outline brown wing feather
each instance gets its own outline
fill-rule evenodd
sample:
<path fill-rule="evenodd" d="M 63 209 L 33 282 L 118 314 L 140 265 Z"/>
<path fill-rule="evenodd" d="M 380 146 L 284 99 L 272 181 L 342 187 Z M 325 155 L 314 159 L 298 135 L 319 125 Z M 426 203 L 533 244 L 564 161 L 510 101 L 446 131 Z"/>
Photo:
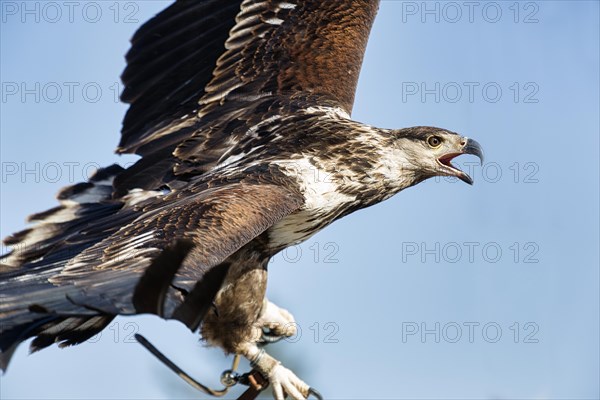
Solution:
<path fill-rule="evenodd" d="M 198 109 L 198 99 L 203 96 L 205 86 L 212 77 L 211 73 L 215 66 L 218 58 L 223 52 L 228 33 L 235 23 L 234 17 L 239 11 L 240 0 L 218 0 L 184 1 L 179 0 L 144 24 L 136 33 L 132 39 L 132 46 L 126 56 L 128 65 L 122 75 L 122 80 L 125 87 L 121 97 L 122 101 L 131 104 L 123 122 L 122 135 L 118 150 L 121 154 L 133 152 L 141 154 L 138 150 L 140 145 L 179 130 L 183 126 L 193 123 L 193 119 L 183 119 L 183 125 L 181 117 Z"/>
<path fill-rule="evenodd" d="M 0 277 L 0 368 L 5 369 L 16 346 L 25 339 L 36 336 L 32 349 L 37 350 L 53 343 L 76 344 L 99 332 L 117 314 L 153 313 L 168 318 L 179 319 L 195 330 L 220 286 L 227 270 L 225 259 L 303 203 L 303 199 L 293 184 L 273 167 L 266 166 L 237 176 L 201 181 L 167 195 L 151 198 L 128 209 L 119 208 L 99 219 L 64 227 L 73 233 L 62 237 L 43 257 L 19 267 L 6 266 Z M 193 308 L 186 301 L 188 292 L 193 294 Z"/>
<path fill-rule="evenodd" d="M 337 101 L 342 108 L 351 113 L 356 86 L 368 37 L 378 6 L 379 0 L 359 0 L 257 1 L 247 0 L 242 3 L 241 11 L 236 18 L 237 24 L 231 31 L 225 46 L 228 50 L 218 59 L 213 78 L 207 86 L 201 104 L 222 103 L 229 98 L 254 98 L 268 93 L 305 92 L 323 94 Z"/>
<path fill-rule="evenodd" d="M 57 286 L 70 285 L 86 290 L 73 292 L 69 299 L 76 304 L 101 310 L 108 313 L 131 314 L 142 312 L 153 312 L 168 318 L 176 307 L 183 301 L 182 293 L 191 291 L 195 284 L 230 255 L 263 232 L 276 222 L 302 205 L 302 195 L 281 186 L 266 183 L 254 184 L 243 181 L 200 190 L 194 193 L 190 190 L 177 192 L 175 196 L 164 198 L 165 205 L 150 205 L 142 216 L 98 244 L 87 249 L 72 260 L 61 272 L 49 280 Z M 168 260 L 164 268 L 172 270 L 171 280 L 164 285 L 174 285 L 177 289 L 169 288 L 165 305 L 159 304 L 156 310 L 149 311 L 148 304 L 157 304 L 156 300 L 143 301 L 146 294 L 136 291 L 136 286 L 146 271 L 165 249 L 172 252 L 183 241 L 190 243 L 187 256 L 180 259 L 169 255 L 162 257 Z M 154 296 L 156 286 L 149 285 L 148 296 Z M 144 304 L 143 309 L 136 309 L 136 304 Z M 135 292 L 137 299 L 133 299 Z"/>
<path fill-rule="evenodd" d="M 121 140 L 118 151 L 145 155 L 161 147 L 183 141 L 193 135 L 195 126 L 203 125 L 220 114 L 210 112 L 231 99 L 241 103 L 237 106 L 243 109 L 244 103 L 271 94 L 296 94 L 300 92 L 320 95 L 351 113 L 356 86 L 369 33 L 377 11 L 379 0 L 235 0 L 206 0 L 201 2 L 179 1 L 145 24 L 134 36 L 131 49 L 127 55 L 128 65 L 123 74 L 124 91 L 121 99 L 132 104 L 124 120 Z"/>

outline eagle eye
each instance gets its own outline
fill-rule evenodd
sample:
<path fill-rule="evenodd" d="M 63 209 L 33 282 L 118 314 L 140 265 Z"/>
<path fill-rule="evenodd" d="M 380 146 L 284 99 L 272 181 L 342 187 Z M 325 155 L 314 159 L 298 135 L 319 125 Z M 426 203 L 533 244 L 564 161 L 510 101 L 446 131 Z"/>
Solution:
<path fill-rule="evenodd" d="M 442 142 L 442 138 L 434 135 L 435 136 L 431 136 L 427 139 L 427 143 L 428 143 L 430 147 L 435 148 L 440 146 Z"/>

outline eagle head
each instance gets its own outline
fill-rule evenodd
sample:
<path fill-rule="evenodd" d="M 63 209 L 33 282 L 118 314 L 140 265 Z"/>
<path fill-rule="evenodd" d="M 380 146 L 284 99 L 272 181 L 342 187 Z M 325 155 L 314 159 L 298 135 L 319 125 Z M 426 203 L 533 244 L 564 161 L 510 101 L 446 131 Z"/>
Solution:
<path fill-rule="evenodd" d="M 450 161 L 461 154 L 469 154 L 477 156 L 483 163 L 483 151 L 478 142 L 472 139 L 444 129 L 432 127 L 413 127 L 394 131 L 394 148 L 402 154 L 403 168 L 411 170 L 418 176 L 418 180 L 426 179 L 435 176 L 453 176 L 469 184 L 473 184 L 473 180 L 469 175 L 453 165 Z"/>

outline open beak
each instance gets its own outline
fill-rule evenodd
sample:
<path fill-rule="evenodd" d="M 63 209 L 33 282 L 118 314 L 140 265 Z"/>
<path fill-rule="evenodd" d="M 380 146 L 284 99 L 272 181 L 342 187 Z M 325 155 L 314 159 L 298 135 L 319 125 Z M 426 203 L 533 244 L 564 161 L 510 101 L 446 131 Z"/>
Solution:
<path fill-rule="evenodd" d="M 465 154 L 469 154 L 477 156 L 480 160 L 481 163 L 483 163 L 484 158 L 482 149 L 478 142 L 472 139 L 464 138 L 464 143 L 459 152 L 448 153 L 438 158 L 438 162 L 442 168 L 442 170 L 450 176 L 454 176 L 469 184 L 473 184 L 473 179 L 467 174 L 451 164 L 451 160 L 460 155 Z"/>

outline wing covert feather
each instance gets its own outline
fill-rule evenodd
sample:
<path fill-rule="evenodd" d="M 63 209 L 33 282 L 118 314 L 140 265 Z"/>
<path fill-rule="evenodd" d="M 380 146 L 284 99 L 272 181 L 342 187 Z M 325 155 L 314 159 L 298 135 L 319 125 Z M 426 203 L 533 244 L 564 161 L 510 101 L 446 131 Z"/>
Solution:
<path fill-rule="evenodd" d="M 49 280 L 56 285 L 73 285 L 84 290 L 73 291 L 72 301 L 76 304 L 115 314 L 135 314 L 141 312 L 150 312 L 146 304 L 156 304 L 156 299 L 145 303 L 144 309 L 136 309 L 144 295 L 137 291 L 137 301 L 133 299 L 137 287 L 145 272 L 164 251 L 171 251 L 183 241 L 190 244 L 182 258 L 171 257 L 178 265 L 164 267 L 173 270 L 172 280 L 163 284 L 175 286 L 177 290 L 170 288 L 164 304 L 159 304 L 153 312 L 167 318 L 184 299 L 182 293 L 189 292 L 205 275 L 248 242 L 257 237 L 275 223 L 301 206 L 304 202 L 301 195 L 282 186 L 271 184 L 249 184 L 241 182 L 206 189 L 194 194 L 186 191 L 178 192 L 175 199 L 167 197 L 163 206 L 152 206 L 137 219 L 101 242 L 87 249 L 72 260 L 61 272 Z M 149 285 L 148 296 L 155 296 L 151 289 L 157 288 Z"/>

